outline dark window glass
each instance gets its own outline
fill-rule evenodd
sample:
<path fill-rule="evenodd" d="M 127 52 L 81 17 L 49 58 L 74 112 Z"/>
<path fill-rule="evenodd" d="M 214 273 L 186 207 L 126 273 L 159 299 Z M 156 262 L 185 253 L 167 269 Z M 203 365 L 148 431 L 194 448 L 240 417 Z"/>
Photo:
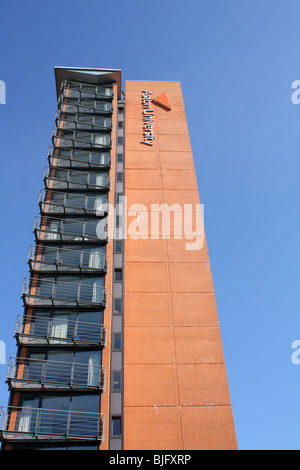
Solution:
<path fill-rule="evenodd" d="M 119 241 L 116 241 L 115 244 L 115 252 L 117 253 L 121 253 L 122 251 L 122 243 L 119 239 Z"/>
<path fill-rule="evenodd" d="M 122 281 L 122 270 L 120 269 L 115 269 L 115 281 Z"/>
<path fill-rule="evenodd" d="M 112 387 L 113 385 L 113 390 L 120 390 L 121 386 L 121 373 L 117 372 L 114 372 L 113 375 L 113 382 Z"/>
<path fill-rule="evenodd" d="M 121 314 L 122 312 L 122 303 L 121 299 L 115 299 L 114 302 L 114 314 Z"/>
<path fill-rule="evenodd" d="M 121 418 L 113 417 L 112 420 L 112 434 L 113 436 L 117 436 L 121 435 Z"/>
<path fill-rule="evenodd" d="M 113 337 L 113 345 L 114 349 L 119 350 L 121 349 L 121 334 L 114 334 Z"/>

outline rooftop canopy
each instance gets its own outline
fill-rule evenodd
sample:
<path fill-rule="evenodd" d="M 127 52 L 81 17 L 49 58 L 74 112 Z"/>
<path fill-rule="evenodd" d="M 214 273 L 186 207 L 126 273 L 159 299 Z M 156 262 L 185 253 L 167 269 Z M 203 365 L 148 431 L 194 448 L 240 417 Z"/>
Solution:
<path fill-rule="evenodd" d="M 118 87 L 118 99 L 122 98 L 121 97 L 121 70 L 119 69 L 88 68 L 78 67 L 63 67 L 58 66 L 54 67 L 56 83 L 57 97 L 59 97 L 61 88 L 61 83 L 65 80 L 70 80 L 83 82 L 95 85 L 100 85 L 106 83 L 112 83 L 116 82 Z"/>

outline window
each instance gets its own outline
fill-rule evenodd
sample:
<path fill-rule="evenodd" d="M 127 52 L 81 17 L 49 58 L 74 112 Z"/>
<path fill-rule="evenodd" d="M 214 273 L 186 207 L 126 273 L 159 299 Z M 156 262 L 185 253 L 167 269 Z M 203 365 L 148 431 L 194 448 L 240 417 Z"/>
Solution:
<path fill-rule="evenodd" d="M 117 156 L 117 162 L 122 162 L 123 160 L 123 154 L 122 153 L 118 153 Z"/>
<path fill-rule="evenodd" d="M 121 240 L 117 240 L 115 243 L 115 252 L 117 253 L 121 253 L 122 251 L 122 242 Z"/>
<path fill-rule="evenodd" d="M 123 121 L 118 121 L 118 126 L 119 128 L 123 128 Z"/>
<path fill-rule="evenodd" d="M 120 436 L 121 434 L 121 418 L 119 417 L 112 417 L 112 436 Z"/>
<path fill-rule="evenodd" d="M 122 303 L 121 299 L 115 299 L 114 302 L 114 306 L 113 313 L 116 314 L 121 314 L 122 312 Z"/>
<path fill-rule="evenodd" d="M 121 145 L 123 144 L 123 137 L 118 137 L 117 139 L 117 143 Z"/>
<path fill-rule="evenodd" d="M 123 173 L 119 172 L 116 174 L 116 178 L 117 182 L 122 182 L 123 180 Z"/>
<path fill-rule="evenodd" d="M 113 334 L 113 349 L 116 350 L 121 350 L 121 334 Z"/>
<path fill-rule="evenodd" d="M 114 274 L 115 281 L 120 282 L 122 281 L 122 269 L 115 269 L 114 273 L 115 275 Z"/>
<path fill-rule="evenodd" d="M 116 391 L 121 389 L 121 373 L 119 372 L 114 372 L 113 375 L 112 389 Z"/>
<path fill-rule="evenodd" d="M 120 227 L 120 216 L 116 215 L 116 226 L 117 228 Z"/>

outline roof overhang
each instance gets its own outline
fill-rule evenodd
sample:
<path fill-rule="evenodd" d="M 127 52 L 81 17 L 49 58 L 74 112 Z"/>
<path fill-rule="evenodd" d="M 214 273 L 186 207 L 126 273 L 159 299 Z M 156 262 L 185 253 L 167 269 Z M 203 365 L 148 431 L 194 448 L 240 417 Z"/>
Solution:
<path fill-rule="evenodd" d="M 62 67 L 58 66 L 54 68 L 55 72 L 57 98 L 59 97 L 61 89 L 61 85 L 62 81 L 67 80 L 80 81 L 96 85 L 99 85 L 103 83 L 112 83 L 116 82 L 118 89 L 118 99 L 122 98 L 121 97 L 121 70 L 119 69 L 88 68 L 78 67 Z"/>

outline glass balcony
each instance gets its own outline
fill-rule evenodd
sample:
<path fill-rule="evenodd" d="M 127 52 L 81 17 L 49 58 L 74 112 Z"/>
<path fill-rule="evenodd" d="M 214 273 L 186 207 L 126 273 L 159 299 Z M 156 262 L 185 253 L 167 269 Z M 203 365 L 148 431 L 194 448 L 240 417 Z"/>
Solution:
<path fill-rule="evenodd" d="M 62 81 L 61 90 L 62 94 L 67 97 L 76 97 L 96 99 L 113 99 L 113 91 L 112 87 L 105 86 L 101 85 L 95 85 L 83 83 L 68 80 Z"/>
<path fill-rule="evenodd" d="M 31 278 L 25 278 L 23 284 L 21 296 L 25 307 L 44 306 L 54 307 L 52 306 L 63 307 L 81 307 L 83 308 L 88 306 L 97 308 L 106 307 L 107 303 L 107 289 L 100 284 L 101 279 L 93 279 L 75 282 L 67 280 L 50 280 L 46 278 L 41 279 Z"/>
<path fill-rule="evenodd" d="M 107 195 L 91 195 L 67 193 L 56 191 L 42 190 L 39 199 L 40 210 L 42 214 L 57 215 L 81 215 L 85 216 L 90 215 L 99 217 L 103 217 L 109 213 L 109 203 L 107 199 Z"/>
<path fill-rule="evenodd" d="M 103 414 L 98 413 L 38 408 L 9 406 L 1 408 L 1 420 L 0 424 L 1 428 L 1 440 L 24 441 L 24 440 L 37 441 L 47 441 L 51 440 L 62 441 L 68 440 L 77 441 L 103 441 L 104 423 L 104 418 Z"/>
<path fill-rule="evenodd" d="M 6 379 L 10 390 L 43 390 L 67 391 L 71 390 L 84 390 L 95 391 L 104 390 L 105 382 L 105 369 L 103 366 L 94 364 L 90 360 L 88 364 L 82 364 L 74 362 L 65 362 L 17 357 L 19 358 L 9 358 Z"/>
<path fill-rule="evenodd" d="M 61 112 L 66 113 L 76 113 L 94 115 L 111 115 L 113 112 L 113 106 L 111 102 L 107 102 L 90 99 L 71 97 L 67 98 L 61 95 L 58 101 L 58 108 Z"/>
<path fill-rule="evenodd" d="M 65 149 L 56 150 L 56 155 L 54 155 L 54 148 L 50 147 L 48 152 L 48 156 L 49 166 L 57 168 L 68 168 L 81 170 L 82 169 L 90 169 L 94 170 L 105 169 L 109 169 L 111 166 L 111 157 L 109 152 L 91 152 L 83 150 Z"/>
<path fill-rule="evenodd" d="M 34 232 L 36 241 L 38 242 L 42 241 L 46 242 L 83 243 L 93 243 L 101 241 L 105 242 L 109 241 L 109 232 L 106 219 L 89 219 L 88 221 L 84 220 L 68 219 L 61 219 L 49 217 L 36 217 L 34 224 Z"/>
<path fill-rule="evenodd" d="M 68 130 L 75 130 L 91 132 L 104 131 L 112 131 L 112 125 L 111 118 L 109 117 L 94 116 L 85 114 L 78 114 L 63 113 L 59 110 L 56 114 L 56 118 L 55 120 L 57 128 Z"/>
<path fill-rule="evenodd" d="M 87 248 L 84 250 L 80 250 L 75 248 L 69 249 L 62 247 L 57 247 L 41 245 L 37 245 L 35 246 L 30 246 L 28 257 L 28 264 L 32 273 L 38 272 L 45 273 L 91 273 L 89 274 L 106 273 L 108 270 L 108 257 L 103 252 L 102 247 L 94 248 Z"/>
<path fill-rule="evenodd" d="M 57 148 L 98 149 L 111 149 L 111 137 L 110 133 L 95 133 L 80 131 L 74 130 L 76 131 L 54 128 L 52 132 L 52 141 L 53 145 Z"/>
<path fill-rule="evenodd" d="M 44 180 L 46 189 L 78 191 L 108 191 L 110 188 L 110 179 L 107 173 L 95 173 L 73 170 L 62 169 L 50 167 L 47 167 L 44 172 Z"/>
<path fill-rule="evenodd" d="M 70 319 L 68 314 L 60 314 L 52 317 L 40 316 L 36 315 L 28 316 L 21 315 L 17 317 L 15 328 L 15 337 L 18 345 L 41 346 L 52 345 L 62 347 L 74 346 L 91 347 L 91 346 L 102 347 L 106 346 L 106 334 L 107 330 L 105 325 L 97 323 L 84 322 Z"/>

